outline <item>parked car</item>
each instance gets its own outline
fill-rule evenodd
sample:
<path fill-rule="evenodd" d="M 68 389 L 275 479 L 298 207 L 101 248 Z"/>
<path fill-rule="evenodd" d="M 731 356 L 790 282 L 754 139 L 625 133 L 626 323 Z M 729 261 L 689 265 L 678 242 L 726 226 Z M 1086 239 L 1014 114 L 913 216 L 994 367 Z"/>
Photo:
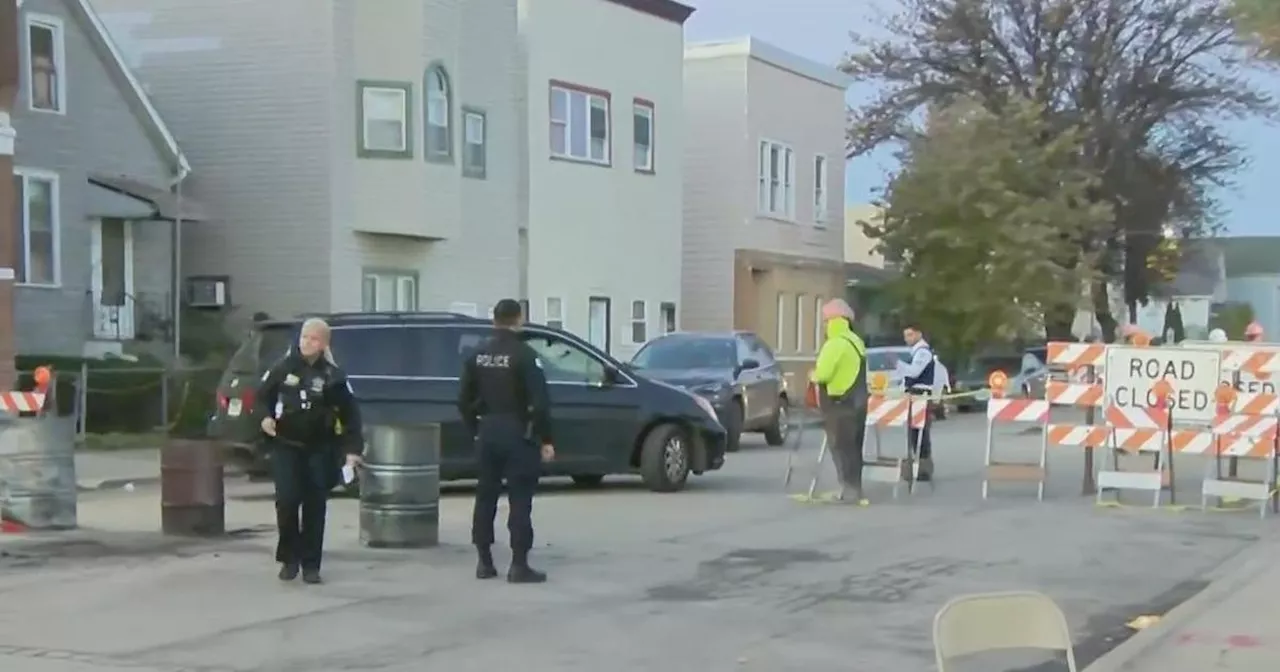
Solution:
<path fill-rule="evenodd" d="M 905 381 L 898 363 L 907 364 L 912 360 L 911 348 L 907 346 L 887 346 L 867 348 L 867 367 L 868 375 L 883 374 L 888 378 L 888 390 L 900 393 L 905 390 Z M 940 398 L 951 391 L 951 374 L 941 360 L 935 360 L 935 378 L 938 382 L 933 389 L 934 400 L 930 408 L 934 418 L 940 420 L 946 418 L 946 406 Z"/>
<path fill-rule="evenodd" d="M 680 389 L 630 373 L 626 366 L 574 335 L 538 325 L 527 325 L 519 334 L 538 354 L 549 384 L 557 458 L 544 467 L 547 476 L 570 476 L 578 485 L 597 485 L 606 475 L 638 473 L 652 491 L 681 490 L 689 476 L 719 469 L 724 463 L 726 433 L 709 401 Z M 462 425 L 456 406 L 463 354 L 491 335 L 493 326 L 482 320 L 454 313 L 361 313 L 329 315 L 334 355 L 348 375 L 366 424 L 440 423 L 442 432 L 441 479 L 449 481 L 476 478 L 473 439 Z M 253 397 L 262 373 L 294 343 L 301 320 L 259 322 L 233 358 L 218 390 L 216 412 L 210 423 L 210 435 L 226 443 L 235 459 L 261 472 L 265 462 L 258 439 L 260 418 L 253 416 Z"/>
<path fill-rule="evenodd" d="M 684 388 L 709 401 L 728 434 L 727 452 L 738 451 L 742 432 L 763 432 L 767 443 L 772 446 L 784 445 L 789 431 L 789 400 L 784 375 L 769 346 L 755 334 L 748 332 L 726 333 L 681 333 L 666 335 L 650 341 L 634 355 L 629 366 L 642 376 Z"/>
<path fill-rule="evenodd" d="M 1044 364 L 1045 347 L 1029 349 L 1021 355 L 1013 354 L 988 354 L 975 357 L 956 378 L 955 393 L 974 392 L 971 396 L 961 398 L 956 401 L 957 410 L 965 412 L 985 409 L 990 396 L 987 383 L 989 376 L 997 370 L 1006 374 L 1008 381 L 1003 392 L 1004 396 L 1011 398 L 1043 398 L 1044 386 L 1048 371 Z"/>

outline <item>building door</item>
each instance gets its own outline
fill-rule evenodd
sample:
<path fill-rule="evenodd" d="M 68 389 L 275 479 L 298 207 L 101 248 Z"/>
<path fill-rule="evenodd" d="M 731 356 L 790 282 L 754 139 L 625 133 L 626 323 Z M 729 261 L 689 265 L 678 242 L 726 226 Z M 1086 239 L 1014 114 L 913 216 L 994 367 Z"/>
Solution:
<path fill-rule="evenodd" d="M 93 266 L 91 292 L 95 338 L 115 340 L 132 340 L 135 336 L 135 320 L 132 222 L 120 219 L 103 219 L 93 222 L 91 228 L 91 262 Z"/>
<path fill-rule="evenodd" d="M 587 341 L 606 353 L 610 352 L 611 344 L 611 299 L 604 297 L 590 297 L 589 302 L 588 326 Z"/>

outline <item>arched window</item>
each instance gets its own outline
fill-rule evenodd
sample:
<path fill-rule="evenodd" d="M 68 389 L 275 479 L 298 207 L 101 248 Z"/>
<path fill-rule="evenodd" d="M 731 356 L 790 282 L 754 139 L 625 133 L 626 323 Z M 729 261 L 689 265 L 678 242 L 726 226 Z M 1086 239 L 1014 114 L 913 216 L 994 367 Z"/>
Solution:
<path fill-rule="evenodd" d="M 451 89 L 448 76 L 442 65 L 434 65 L 427 70 L 424 84 L 425 96 L 426 131 L 425 136 L 427 158 L 435 160 L 451 160 L 453 155 L 452 148 L 451 113 Z"/>

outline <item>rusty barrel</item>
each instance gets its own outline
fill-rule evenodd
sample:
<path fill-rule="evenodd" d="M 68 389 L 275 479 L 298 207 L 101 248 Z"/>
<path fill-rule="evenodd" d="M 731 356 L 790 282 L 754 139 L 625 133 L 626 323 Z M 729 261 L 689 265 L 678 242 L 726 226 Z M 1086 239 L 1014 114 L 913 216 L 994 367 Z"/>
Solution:
<path fill-rule="evenodd" d="M 365 465 L 360 474 L 360 538 L 363 543 L 372 548 L 416 548 L 434 546 L 439 543 L 439 514 L 441 441 L 439 424 L 413 426 L 374 425 L 366 431 Z"/>
<path fill-rule="evenodd" d="M 72 419 L 55 417 L 19 418 L 0 415 L 0 516 L 32 530 L 64 530 L 77 528 L 77 482 L 75 470 L 75 425 Z"/>
<path fill-rule="evenodd" d="M 217 536 L 225 533 L 225 497 L 221 454 L 216 444 L 208 440 L 168 438 L 161 450 L 161 488 L 162 530 L 164 534 L 178 536 Z"/>

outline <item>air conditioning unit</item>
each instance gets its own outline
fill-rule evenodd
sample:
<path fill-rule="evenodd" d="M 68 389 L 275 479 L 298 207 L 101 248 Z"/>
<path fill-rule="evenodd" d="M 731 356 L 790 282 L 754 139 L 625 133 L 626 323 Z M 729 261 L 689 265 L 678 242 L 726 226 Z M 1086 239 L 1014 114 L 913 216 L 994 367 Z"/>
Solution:
<path fill-rule="evenodd" d="M 188 306 L 196 308 L 223 308 L 230 305 L 229 286 L 230 276 L 191 276 L 186 279 L 186 302 Z"/>

